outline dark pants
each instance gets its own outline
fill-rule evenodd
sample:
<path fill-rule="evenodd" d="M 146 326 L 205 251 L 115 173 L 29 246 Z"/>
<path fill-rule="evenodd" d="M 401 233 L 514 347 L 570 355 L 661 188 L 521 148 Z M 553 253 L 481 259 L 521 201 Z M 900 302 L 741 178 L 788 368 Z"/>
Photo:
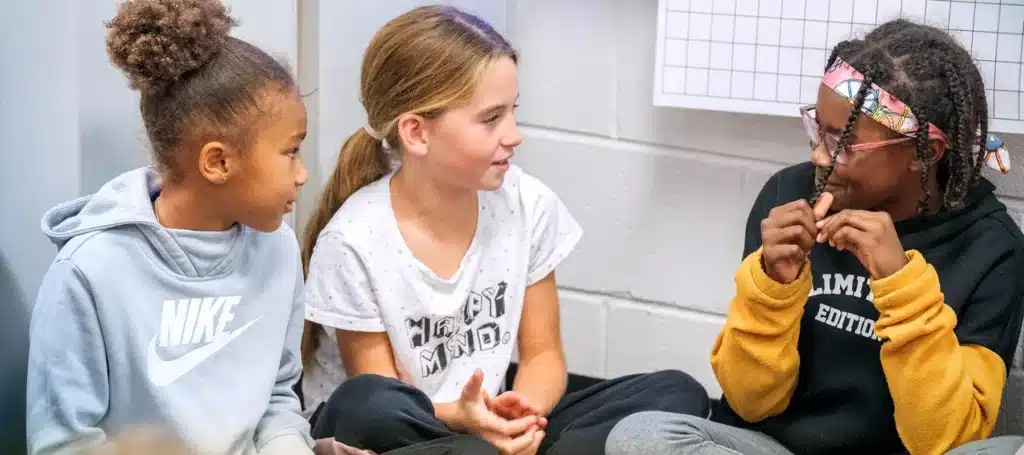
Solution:
<path fill-rule="evenodd" d="M 479 454 L 496 453 L 494 449 L 469 448 L 465 450 L 455 447 L 449 452 L 432 452 L 431 444 L 459 436 L 435 417 L 433 403 L 422 391 L 394 379 L 375 375 L 361 375 L 346 381 L 334 392 L 315 418 L 313 438 L 332 437 L 350 446 L 382 453 L 401 448 L 424 449 L 400 453 Z M 550 413 L 539 453 L 556 455 L 577 454 L 595 455 L 605 453 L 605 440 L 614 425 L 627 416 L 641 411 L 656 410 L 707 417 L 710 405 L 708 395 L 698 381 L 680 371 L 666 370 L 653 373 L 632 375 L 604 381 L 579 391 L 565 395 Z M 477 443 L 479 439 L 464 437 L 459 441 L 466 444 Z"/>

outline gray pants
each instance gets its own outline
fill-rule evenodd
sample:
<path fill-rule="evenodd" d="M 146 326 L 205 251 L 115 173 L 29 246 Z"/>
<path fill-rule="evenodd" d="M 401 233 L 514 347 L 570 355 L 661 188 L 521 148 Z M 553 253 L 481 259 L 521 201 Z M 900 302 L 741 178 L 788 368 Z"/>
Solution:
<path fill-rule="evenodd" d="M 772 438 L 762 433 L 721 424 L 703 418 L 671 413 L 653 411 L 634 414 L 620 421 L 609 434 L 606 444 L 606 455 L 793 455 L 790 451 Z M 1024 437 L 1006 436 L 970 443 L 950 451 L 946 455 L 1024 455 Z"/>

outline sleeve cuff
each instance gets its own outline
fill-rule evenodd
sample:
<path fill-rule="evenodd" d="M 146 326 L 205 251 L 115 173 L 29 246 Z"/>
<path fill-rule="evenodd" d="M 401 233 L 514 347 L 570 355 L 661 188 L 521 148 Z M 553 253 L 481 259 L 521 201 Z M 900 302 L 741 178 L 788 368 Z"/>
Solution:
<path fill-rule="evenodd" d="M 877 280 L 872 280 L 870 284 L 874 297 L 875 307 L 881 311 L 893 309 L 897 307 L 906 307 L 905 303 L 927 292 L 938 285 L 938 278 L 933 268 L 927 263 L 922 255 L 917 250 L 910 250 L 906 252 L 908 262 L 904 267 L 887 277 Z"/>
<path fill-rule="evenodd" d="M 382 332 L 386 331 L 382 320 L 378 318 L 365 319 L 361 318 L 357 319 L 338 315 L 324 311 L 307 304 L 306 307 L 306 319 L 312 322 L 337 329 L 364 332 Z"/>
<path fill-rule="evenodd" d="M 911 250 L 907 252 L 908 263 L 900 270 L 886 278 L 871 282 L 871 288 L 874 295 L 874 304 L 879 313 L 874 329 L 877 336 L 887 341 L 890 350 L 897 349 L 909 342 L 932 333 L 947 330 L 951 331 L 957 326 L 957 315 L 944 301 L 936 271 L 919 252 Z"/>
<path fill-rule="evenodd" d="M 289 432 L 274 437 L 262 445 L 258 450 L 258 455 L 311 455 L 314 453 L 308 440 L 304 437 L 296 433 Z"/>
<path fill-rule="evenodd" d="M 774 308 L 786 307 L 793 304 L 795 298 L 799 296 L 805 297 L 809 295 L 811 289 L 810 270 L 810 261 L 805 261 L 796 278 L 792 283 L 784 284 L 776 281 L 767 275 L 762 266 L 762 258 L 763 248 L 759 248 L 745 259 L 736 277 L 739 288 L 749 292 L 757 297 L 758 302 Z"/>
<path fill-rule="evenodd" d="M 928 269 L 928 263 L 918 250 L 910 250 L 906 252 L 906 264 L 894 274 L 880 280 L 871 280 L 871 290 L 874 291 L 874 300 L 877 305 L 888 296 L 904 288 L 909 284 L 921 279 Z"/>

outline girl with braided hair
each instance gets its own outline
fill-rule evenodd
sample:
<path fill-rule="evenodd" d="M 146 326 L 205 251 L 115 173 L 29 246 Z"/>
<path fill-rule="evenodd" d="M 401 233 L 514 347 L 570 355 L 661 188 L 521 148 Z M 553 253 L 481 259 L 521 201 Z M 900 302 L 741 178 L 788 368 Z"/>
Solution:
<path fill-rule="evenodd" d="M 744 259 L 735 276 L 737 290 L 711 355 L 711 364 L 723 391 L 722 405 L 709 420 L 661 412 L 637 413 L 616 425 L 607 442 L 608 454 L 922 454 L 965 453 L 1012 454 L 1024 445 L 1024 437 L 990 438 L 1000 406 L 1008 369 L 1024 315 L 1024 236 L 993 193 L 993 185 L 979 174 L 989 140 L 984 82 L 969 53 L 943 30 L 898 19 L 878 27 L 862 39 L 840 42 L 830 55 L 815 105 L 800 109 L 812 146 L 810 162 L 787 167 L 770 178 L 758 196 L 747 222 Z"/>

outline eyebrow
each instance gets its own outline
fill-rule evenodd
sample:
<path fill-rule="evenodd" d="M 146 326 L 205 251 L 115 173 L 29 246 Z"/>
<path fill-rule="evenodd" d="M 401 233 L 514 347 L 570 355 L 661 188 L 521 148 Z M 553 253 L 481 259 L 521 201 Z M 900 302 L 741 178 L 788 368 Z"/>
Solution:
<path fill-rule="evenodd" d="M 505 108 L 507 104 L 502 103 L 496 104 L 484 109 L 480 111 L 481 114 L 494 112 Z M 517 93 L 516 97 L 513 101 L 514 105 L 518 100 L 520 95 Z"/>

